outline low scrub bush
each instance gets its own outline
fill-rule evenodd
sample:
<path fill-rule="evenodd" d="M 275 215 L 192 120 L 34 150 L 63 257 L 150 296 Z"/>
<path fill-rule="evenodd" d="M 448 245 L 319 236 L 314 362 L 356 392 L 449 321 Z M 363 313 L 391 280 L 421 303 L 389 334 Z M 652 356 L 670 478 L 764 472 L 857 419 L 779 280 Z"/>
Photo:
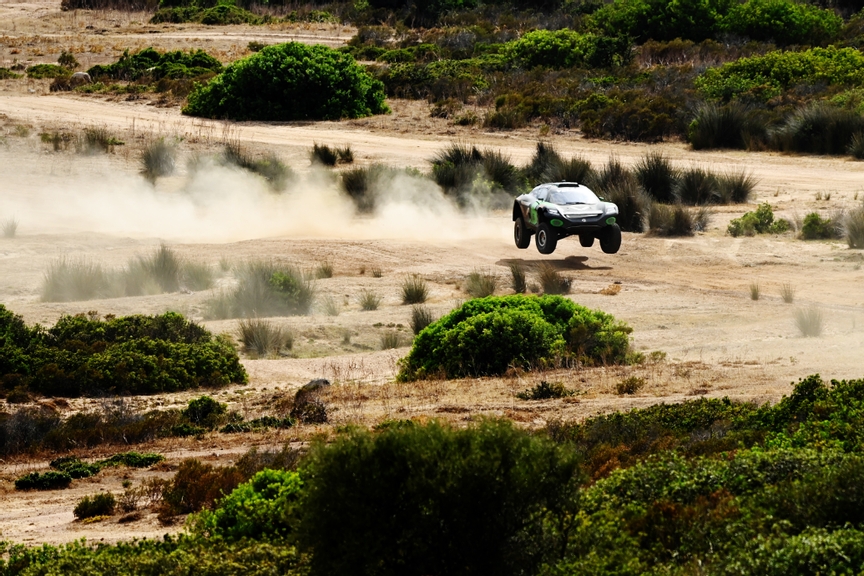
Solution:
<path fill-rule="evenodd" d="M 453 197 L 463 206 L 475 202 L 494 202 L 495 197 L 504 194 L 514 194 L 521 188 L 521 181 L 519 172 L 509 159 L 499 152 L 491 150 L 482 151 L 475 147 L 456 143 L 452 143 L 432 159 L 432 176 L 436 183 L 449 195 Z"/>
<path fill-rule="evenodd" d="M 116 506 L 116 499 L 111 493 L 101 493 L 93 496 L 86 496 L 80 499 L 76 505 L 73 511 L 74 516 L 79 520 L 99 516 L 109 516 L 114 513 Z"/>
<path fill-rule="evenodd" d="M 793 303 L 795 295 L 795 290 L 794 286 L 788 283 L 784 283 L 781 287 L 780 294 L 782 299 L 784 303 Z"/>
<path fill-rule="evenodd" d="M 767 128 L 755 111 L 736 101 L 722 105 L 712 102 L 706 103 L 699 107 L 688 127 L 688 139 L 694 150 L 726 148 L 735 149 L 748 149 L 757 148 L 767 139 Z"/>
<path fill-rule="evenodd" d="M 545 294 L 555 295 L 568 294 L 571 288 L 572 280 L 563 276 L 555 266 L 545 262 L 538 268 L 538 279 L 543 292 Z"/>
<path fill-rule="evenodd" d="M 17 490 L 50 490 L 67 488 L 71 482 L 72 478 L 68 473 L 56 471 L 51 471 L 43 473 L 33 472 L 19 478 L 15 481 L 14 485 Z"/>
<path fill-rule="evenodd" d="M 584 68 L 605 68 L 628 63 L 631 57 L 631 46 L 626 37 L 608 37 L 591 34 L 584 34 L 567 29 L 558 30 L 537 30 L 525 33 L 522 37 L 505 45 L 503 49 L 507 58 L 526 68 L 542 67 L 556 69 L 579 67 Z"/>
<path fill-rule="evenodd" d="M 401 286 L 403 304 L 422 304 L 428 299 L 428 287 L 424 279 L 416 275 L 404 280 Z"/>
<path fill-rule="evenodd" d="M 39 79 L 44 79 L 48 78 L 53 79 L 59 77 L 65 77 L 71 74 L 69 70 L 58 64 L 36 64 L 26 68 L 26 74 L 28 78 Z"/>
<path fill-rule="evenodd" d="M 717 176 L 704 168 L 694 167 L 682 171 L 681 175 L 675 190 L 675 197 L 678 202 L 688 205 L 696 206 L 721 203 L 719 184 Z"/>
<path fill-rule="evenodd" d="M 846 152 L 857 160 L 864 160 L 864 131 L 854 132 L 851 138 L 848 146 Z"/>
<path fill-rule="evenodd" d="M 717 194 L 719 201 L 725 204 L 738 203 L 744 203 L 748 201 L 752 194 L 758 182 L 753 176 L 744 172 L 722 174 L 717 176 Z"/>
<path fill-rule="evenodd" d="M 141 173 L 147 180 L 154 184 L 158 178 L 171 175 L 174 172 L 176 151 L 172 145 L 166 142 L 164 138 L 159 138 L 145 145 L 140 157 Z"/>
<path fill-rule="evenodd" d="M 114 146 L 119 145 L 123 145 L 124 143 L 112 135 L 106 127 L 100 127 L 93 126 L 84 129 L 81 135 L 76 142 L 76 149 L 79 153 L 89 155 L 100 153 L 110 153 L 114 151 Z"/>
<path fill-rule="evenodd" d="M 512 367 L 529 369 L 542 366 L 551 366 L 572 361 L 591 363 L 624 363 L 629 346 L 629 327 L 603 312 L 589 310 L 559 296 L 548 295 L 539 297 L 513 295 L 472 299 L 428 327 L 416 337 L 409 355 L 400 362 L 399 379 L 404 381 L 440 374 L 449 378 L 502 374 Z"/>
<path fill-rule="evenodd" d="M 232 466 L 228 467 L 217 467 L 203 463 L 196 459 L 186 459 L 180 464 L 176 473 L 170 484 L 163 492 L 160 518 L 170 518 L 176 515 L 197 512 L 205 508 L 212 508 L 217 500 L 228 495 L 242 482 L 246 480 L 238 469 Z"/>
<path fill-rule="evenodd" d="M 160 454 L 154 453 L 140 453 L 132 451 L 115 454 L 108 458 L 98 462 L 98 466 L 125 466 L 133 468 L 148 468 L 156 464 L 165 460 L 165 457 Z"/>
<path fill-rule="evenodd" d="M 771 134 L 775 147 L 783 151 L 819 154 L 846 154 L 855 135 L 864 131 L 864 116 L 854 111 L 841 109 L 825 104 L 818 103 L 796 111 L 780 126 Z"/>
<path fill-rule="evenodd" d="M 100 463 L 90 464 L 82 461 L 76 457 L 63 457 L 55 459 L 50 462 L 50 466 L 56 470 L 66 473 L 73 479 L 87 478 L 98 474 L 101 470 L 102 466 Z"/>
<path fill-rule="evenodd" d="M 572 110 L 578 113 L 579 125 L 585 135 L 594 138 L 618 139 L 630 141 L 658 142 L 681 133 L 683 129 L 681 122 L 681 111 L 686 103 L 679 93 L 666 89 L 655 91 L 614 87 L 604 93 L 598 92 L 586 94 L 586 98 L 574 102 Z"/>
<path fill-rule="evenodd" d="M 760 285 L 754 282 L 749 285 L 749 291 L 751 300 L 755 301 L 759 300 L 761 294 Z"/>
<path fill-rule="evenodd" d="M 262 158 L 255 158 L 247 154 L 238 141 L 230 141 L 225 143 L 220 161 L 226 165 L 237 167 L 262 177 L 273 192 L 282 192 L 297 178 L 293 170 L 272 153 L 266 155 Z"/>
<path fill-rule="evenodd" d="M 843 19 L 832 9 L 824 9 L 814 5 L 804 4 L 788 0 L 748 0 L 739 4 L 734 4 L 722 20 L 721 29 L 734 34 L 745 36 L 757 41 L 771 41 L 782 46 L 793 44 L 802 45 L 824 45 L 833 41 L 837 38 L 843 25 Z"/>
<path fill-rule="evenodd" d="M 362 310 L 367 311 L 372 311 L 377 310 L 381 303 L 381 297 L 375 292 L 371 290 L 362 290 L 357 298 Z"/>
<path fill-rule="evenodd" d="M 190 422 L 194 425 L 210 429 L 215 428 L 221 424 L 226 417 L 227 409 L 227 405 L 219 402 L 206 395 L 203 395 L 188 402 L 187 408 L 183 410 L 182 415 Z"/>
<path fill-rule="evenodd" d="M 219 61 L 202 50 L 193 50 L 188 52 L 178 51 L 170 51 L 162 53 L 152 48 L 146 48 L 137 52 L 129 54 L 128 48 L 115 63 L 104 65 L 97 65 L 88 69 L 88 74 L 96 81 L 103 79 L 130 81 L 144 81 L 151 82 L 166 78 L 170 79 L 193 78 L 210 75 L 221 72 L 223 67 Z"/>
<path fill-rule="evenodd" d="M 402 344 L 402 340 L 400 336 L 397 332 L 387 332 L 382 334 L 380 339 L 381 345 L 381 349 L 384 350 L 394 349 L 400 347 Z"/>
<path fill-rule="evenodd" d="M 623 232 L 643 232 L 646 228 L 646 222 L 650 211 L 651 199 L 636 183 L 634 179 L 628 178 L 603 188 L 603 198 L 607 201 L 614 203 L 618 206 L 618 214 L 616 221 Z"/>
<path fill-rule="evenodd" d="M 830 218 L 823 218 L 817 213 L 813 212 L 805 215 L 801 229 L 800 237 L 805 240 L 826 239 L 843 238 L 842 230 L 839 225 Z"/>
<path fill-rule="evenodd" d="M 197 86 L 190 94 L 182 113 L 194 116 L 240 120 L 326 120 L 361 117 L 390 112 L 384 101 L 384 88 L 380 81 L 374 79 L 349 56 L 322 45 L 308 46 L 294 41 L 284 44 L 269 46 L 250 56 L 234 62 L 208 84 Z"/>
<path fill-rule="evenodd" d="M 589 18 L 589 26 L 600 30 L 609 36 L 626 36 L 642 41 L 652 39 L 656 41 L 671 41 L 677 39 L 691 40 L 697 43 L 713 37 L 717 34 L 722 15 L 726 13 L 730 6 L 728 0 L 714 0 L 703 2 L 690 2 L 682 3 L 669 0 L 615 0 L 596 11 Z"/>
<path fill-rule="evenodd" d="M 683 236 L 692 236 L 695 232 L 697 228 L 696 220 L 691 209 L 680 204 L 670 205 L 654 203 L 651 207 L 648 217 L 648 227 L 650 234 L 658 236 L 670 237 Z"/>
<path fill-rule="evenodd" d="M 775 220 L 770 204 L 764 203 L 759 205 L 756 211 L 745 213 L 742 217 L 732 220 L 728 226 L 727 233 L 733 237 L 744 236 L 752 236 L 756 234 L 779 234 L 788 231 L 789 227 L 789 222 L 784 219 L 779 219 Z"/>
<path fill-rule="evenodd" d="M 812 306 L 808 308 L 799 309 L 795 311 L 795 320 L 796 326 L 804 337 L 816 337 L 821 335 L 823 327 L 824 316 L 821 310 Z"/>
<path fill-rule="evenodd" d="M 631 376 L 622 380 L 616 384 L 616 393 L 619 395 L 631 395 L 635 394 L 644 387 L 645 381 L 643 378 L 635 376 Z"/>
<path fill-rule="evenodd" d="M 523 294 L 527 291 L 526 274 L 524 269 L 520 264 L 514 263 L 509 266 L 511 274 L 511 287 L 515 294 Z"/>
<path fill-rule="evenodd" d="M 44 277 L 41 293 L 41 300 L 47 302 L 63 302 L 87 300 L 110 296 L 112 292 L 111 276 L 100 264 L 82 259 L 75 259 L 62 257 L 51 263 Z"/>
<path fill-rule="evenodd" d="M 14 333 L 17 337 L 3 341 L 3 370 L 7 378 L 17 378 L 28 388 L 44 395 L 69 397 L 98 394 L 148 394 L 175 391 L 201 386 L 222 386 L 232 382 L 246 382 L 246 375 L 233 348 L 222 339 L 212 337 L 209 332 L 174 312 L 158 316 L 130 316 L 100 320 L 96 317 L 64 316 L 51 328 L 27 327 L 20 318 L 0 306 L 0 332 Z"/>
<path fill-rule="evenodd" d="M 542 400 L 569 397 L 573 395 L 574 391 L 568 389 L 561 382 L 548 382 L 544 380 L 538 384 L 531 388 L 523 391 L 516 394 L 516 397 L 522 400 Z"/>
<path fill-rule="evenodd" d="M 578 481 L 578 464 L 554 443 L 523 431 L 504 421 L 487 421 L 462 430 L 435 423 L 417 425 L 412 422 L 396 423 L 373 432 L 355 428 L 327 443 L 316 443 L 306 460 L 302 478 L 306 485 L 300 534 L 304 545 L 315 549 L 311 569 L 321 573 L 376 572 L 401 573 L 408 567 L 420 574 L 466 573 L 509 574 L 535 573 L 545 556 L 560 542 L 547 540 L 545 526 L 555 524 L 571 512 L 570 499 Z M 374 474 L 345 472 L 349 470 L 375 470 Z"/>
<path fill-rule="evenodd" d="M 353 153 L 350 146 L 339 148 L 332 148 L 326 145 L 320 145 L 313 142 L 313 147 L 310 153 L 310 157 L 313 164 L 316 163 L 326 166 L 334 166 L 338 163 L 352 163 L 354 159 Z"/>

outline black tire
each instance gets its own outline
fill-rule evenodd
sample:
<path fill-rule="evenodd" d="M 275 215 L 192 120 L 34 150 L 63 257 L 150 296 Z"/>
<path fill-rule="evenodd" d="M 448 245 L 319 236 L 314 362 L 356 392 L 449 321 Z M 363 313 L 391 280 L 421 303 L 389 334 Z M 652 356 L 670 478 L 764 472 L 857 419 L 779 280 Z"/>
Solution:
<path fill-rule="evenodd" d="M 526 249 L 530 246 L 531 238 L 531 233 L 526 227 L 523 218 L 519 216 L 514 223 L 514 240 L 517 248 L 522 249 Z"/>
<path fill-rule="evenodd" d="M 620 248 L 622 239 L 621 232 L 619 225 L 617 223 L 608 226 L 602 230 L 598 235 L 600 241 L 600 245 L 603 252 L 609 254 L 614 254 L 618 252 Z"/>
<path fill-rule="evenodd" d="M 553 229 L 546 223 L 539 224 L 539 226 L 535 235 L 535 243 L 538 251 L 542 254 L 549 254 L 553 253 L 557 246 L 557 235 Z"/>
<path fill-rule="evenodd" d="M 595 240 L 595 236 L 591 234 L 582 234 L 578 236 L 582 247 L 589 248 L 593 246 Z"/>

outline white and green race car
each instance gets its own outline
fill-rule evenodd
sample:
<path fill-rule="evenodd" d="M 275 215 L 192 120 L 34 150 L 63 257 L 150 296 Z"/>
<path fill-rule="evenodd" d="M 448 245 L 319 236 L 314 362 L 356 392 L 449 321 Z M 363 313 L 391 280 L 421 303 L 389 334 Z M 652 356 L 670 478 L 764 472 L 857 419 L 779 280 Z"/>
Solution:
<path fill-rule="evenodd" d="M 603 201 L 586 186 L 573 182 L 542 183 L 529 193 L 520 196 L 515 200 L 513 208 L 514 238 L 517 248 L 528 249 L 533 233 L 538 251 L 543 254 L 551 254 L 556 248 L 558 240 L 569 236 L 578 235 L 583 248 L 593 246 L 595 239 L 599 240 L 602 251 L 609 254 L 617 253 L 621 244 L 621 230 L 616 221 L 618 210 L 617 204 Z"/>

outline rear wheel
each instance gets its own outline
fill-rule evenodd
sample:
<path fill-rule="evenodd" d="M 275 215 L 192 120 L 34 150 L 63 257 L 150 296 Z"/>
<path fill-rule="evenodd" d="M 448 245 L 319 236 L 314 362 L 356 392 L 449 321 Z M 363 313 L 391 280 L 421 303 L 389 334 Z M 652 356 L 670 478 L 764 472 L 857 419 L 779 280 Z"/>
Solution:
<path fill-rule="evenodd" d="M 544 223 L 539 226 L 535 236 L 535 243 L 538 251 L 542 254 L 549 254 L 553 253 L 557 245 L 557 235 L 548 224 Z"/>
<path fill-rule="evenodd" d="M 600 245 L 603 252 L 609 254 L 613 254 L 618 252 L 622 241 L 621 231 L 619 226 L 617 223 L 605 227 L 598 235 L 600 241 Z"/>
<path fill-rule="evenodd" d="M 578 236 L 582 247 L 589 248 L 593 246 L 595 239 L 594 235 L 590 234 L 582 234 Z"/>
<path fill-rule="evenodd" d="M 525 226 L 523 218 L 519 217 L 514 221 L 514 240 L 517 248 L 524 249 L 530 247 L 531 235 Z"/>

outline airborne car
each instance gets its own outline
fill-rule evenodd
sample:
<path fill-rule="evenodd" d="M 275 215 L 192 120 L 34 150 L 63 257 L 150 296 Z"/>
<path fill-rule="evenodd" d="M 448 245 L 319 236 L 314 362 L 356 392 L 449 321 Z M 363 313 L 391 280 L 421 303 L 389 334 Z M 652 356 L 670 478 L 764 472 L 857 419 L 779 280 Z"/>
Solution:
<path fill-rule="evenodd" d="M 616 221 L 618 210 L 617 204 L 603 201 L 584 185 L 573 182 L 559 182 L 538 185 L 531 192 L 517 197 L 513 205 L 514 237 L 517 248 L 528 249 L 533 233 L 538 251 L 543 254 L 551 254 L 555 250 L 559 239 L 578 234 L 582 247 L 590 247 L 594 244 L 595 238 L 599 240 L 602 251 L 609 254 L 617 253 L 621 243 L 621 230 Z"/>

